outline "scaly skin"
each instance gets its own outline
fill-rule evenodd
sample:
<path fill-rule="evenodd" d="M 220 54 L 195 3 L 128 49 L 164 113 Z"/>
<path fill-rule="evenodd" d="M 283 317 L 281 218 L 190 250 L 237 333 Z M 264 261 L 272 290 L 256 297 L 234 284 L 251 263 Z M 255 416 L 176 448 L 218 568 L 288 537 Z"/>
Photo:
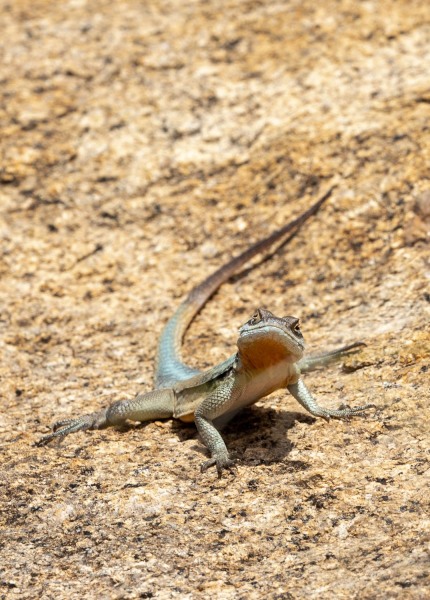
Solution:
<path fill-rule="evenodd" d="M 264 309 L 259 309 L 240 330 L 237 353 L 222 363 L 202 373 L 183 364 L 180 354 L 183 336 L 196 315 L 217 289 L 245 264 L 258 254 L 266 254 L 278 242 L 276 251 L 290 240 L 310 217 L 315 214 L 331 194 L 332 186 L 303 214 L 266 238 L 256 243 L 224 265 L 193 289 L 165 326 L 159 340 L 154 391 L 138 395 L 135 399 L 116 402 L 101 411 L 56 423 L 53 432 L 40 438 L 38 445 L 44 445 L 56 438 L 62 438 L 68 434 L 89 429 L 99 429 L 123 424 L 127 421 L 145 421 L 171 417 L 186 421 L 194 420 L 201 437 L 212 457 L 202 465 L 202 471 L 214 465 L 220 477 L 224 469 L 232 469 L 233 463 L 219 429 L 239 411 L 280 388 L 286 388 L 311 415 L 326 418 L 343 418 L 362 413 L 372 405 L 332 410 L 319 406 L 301 379 L 300 374 L 328 364 L 364 344 L 358 342 L 334 351 L 304 358 L 304 343 L 297 318 L 289 316 L 281 318 Z"/>

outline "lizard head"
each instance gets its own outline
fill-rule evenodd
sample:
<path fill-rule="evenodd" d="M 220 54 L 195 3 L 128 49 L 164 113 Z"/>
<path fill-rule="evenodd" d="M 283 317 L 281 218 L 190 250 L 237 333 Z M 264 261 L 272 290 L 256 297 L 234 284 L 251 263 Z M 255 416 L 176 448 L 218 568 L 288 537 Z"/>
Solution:
<path fill-rule="evenodd" d="M 302 358 L 304 350 L 304 340 L 300 328 L 298 318 L 291 316 L 279 318 L 266 309 L 259 308 L 251 318 L 240 328 L 239 338 L 237 343 L 240 355 L 255 365 L 273 363 L 281 361 L 295 362 Z"/>

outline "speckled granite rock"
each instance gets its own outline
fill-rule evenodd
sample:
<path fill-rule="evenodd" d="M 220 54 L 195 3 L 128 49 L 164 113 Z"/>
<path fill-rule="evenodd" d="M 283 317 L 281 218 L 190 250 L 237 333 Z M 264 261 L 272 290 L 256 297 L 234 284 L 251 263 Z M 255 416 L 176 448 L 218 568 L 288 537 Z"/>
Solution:
<path fill-rule="evenodd" d="M 0 209 L 0 287 L 1 477 L 0 598 L 425 598 L 429 592 L 429 358 L 430 354 L 429 301 L 430 30 L 428 1 L 259 2 L 255 1 L 45 2 L 1 2 Z M 209 366 L 232 353 L 237 328 L 258 305 L 300 316 L 310 351 L 360 339 L 368 346 L 341 366 L 305 378 L 319 400 L 328 406 L 374 402 L 378 409 L 367 418 L 327 424 L 307 417 L 286 393 L 277 393 L 236 419 L 226 431 L 228 445 L 239 459 L 237 477 L 198 473 L 204 452 L 193 428 L 170 422 L 76 435 L 57 447 L 36 448 L 32 445 L 54 420 L 94 409 L 150 388 L 156 335 L 185 293 L 228 257 L 307 207 L 324 183 L 335 176 L 340 182 L 328 205 L 284 251 L 254 271 L 224 287 L 197 318 L 187 337 L 184 354 L 193 365 Z"/>

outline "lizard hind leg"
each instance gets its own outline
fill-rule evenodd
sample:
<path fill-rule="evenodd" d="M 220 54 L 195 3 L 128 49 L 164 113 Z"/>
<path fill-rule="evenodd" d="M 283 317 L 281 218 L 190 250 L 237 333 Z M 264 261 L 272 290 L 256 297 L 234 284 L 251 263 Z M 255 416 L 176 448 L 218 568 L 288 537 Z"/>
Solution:
<path fill-rule="evenodd" d="M 124 424 L 127 420 L 136 421 L 147 421 L 170 417 L 173 415 L 174 401 L 174 392 L 170 389 L 163 389 L 144 394 L 140 394 L 132 400 L 117 401 L 100 411 L 79 417 L 60 421 L 54 424 L 53 428 L 53 432 L 42 437 L 36 444 L 39 446 L 45 445 L 55 438 L 62 438 L 72 433 L 79 431 L 101 429 L 113 426 L 118 426 Z"/>
<path fill-rule="evenodd" d="M 298 363 L 298 367 L 302 373 L 310 372 L 318 368 L 323 367 L 338 361 L 352 353 L 357 352 L 359 348 L 367 345 L 362 342 L 356 342 L 349 345 L 341 347 L 331 351 L 327 352 L 303 357 Z"/>

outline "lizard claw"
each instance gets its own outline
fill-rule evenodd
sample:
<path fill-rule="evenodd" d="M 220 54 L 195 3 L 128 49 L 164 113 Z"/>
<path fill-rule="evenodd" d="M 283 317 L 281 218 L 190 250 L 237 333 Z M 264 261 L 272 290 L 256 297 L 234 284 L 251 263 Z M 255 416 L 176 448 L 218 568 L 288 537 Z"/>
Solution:
<path fill-rule="evenodd" d="M 223 469 L 228 469 L 229 471 L 234 473 L 236 469 L 236 461 L 232 459 L 227 455 L 226 456 L 222 455 L 224 456 L 220 456 L 212 458 L 201 465 L 201 471 L 202 473 L 212 466 L 216 466 L 218 478 L 221 478 Z"/>
<path fill-rule="evenodd" d="M 55 438 L 62 438 L 72 433 L 79 431 L 83 431 L 93 429 L 99 429 L 106 425 L 106 410 L 102 411 L 72 419 L 67 419 L 56 422 L 53 426 L 53 432 L 43 436 L 34 444 L 37 446 L 42 446 L 46 445 Z"/>

